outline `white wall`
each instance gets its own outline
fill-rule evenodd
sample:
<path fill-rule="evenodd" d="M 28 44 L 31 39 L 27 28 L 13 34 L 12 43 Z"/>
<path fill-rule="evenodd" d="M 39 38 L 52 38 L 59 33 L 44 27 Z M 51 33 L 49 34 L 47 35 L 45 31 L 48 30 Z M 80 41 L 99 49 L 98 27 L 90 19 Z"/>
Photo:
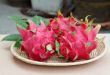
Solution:
<path fill-rule="evenodd" d="M 62 0 L 31 0 L 32 2 L 32 7 L 33 9 L 37 9 L 43 11 L 51 13 L 54 13 L 58 11 L 62 5 L 62 3 L 61 5 Z"/>

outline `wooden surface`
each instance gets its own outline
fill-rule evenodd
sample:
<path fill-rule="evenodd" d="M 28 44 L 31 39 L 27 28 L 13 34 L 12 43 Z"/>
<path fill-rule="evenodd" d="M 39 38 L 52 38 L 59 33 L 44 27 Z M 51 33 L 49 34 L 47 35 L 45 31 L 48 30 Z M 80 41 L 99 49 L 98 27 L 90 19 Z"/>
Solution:
<path fill-rule="evenodd" d="M 100 59 L 94 62 L 87 64 L 78 66 L 64 67 L 52 67 L 36 66 L 27 64 L 13 57 L 10 51 L 10 47 L 13 42 L 5 41 L 1 41 L 0 44 L 0 75 L 110 75 L 110 34 L 101 34 L 98 36 L 102 36 L 100 37 L 104 36 L 106 37 L 104 41 L 105 45 L 106 45 L 107 53 Z M 0 35 L 0 38 L 4 37 L 4 35 Z"/>

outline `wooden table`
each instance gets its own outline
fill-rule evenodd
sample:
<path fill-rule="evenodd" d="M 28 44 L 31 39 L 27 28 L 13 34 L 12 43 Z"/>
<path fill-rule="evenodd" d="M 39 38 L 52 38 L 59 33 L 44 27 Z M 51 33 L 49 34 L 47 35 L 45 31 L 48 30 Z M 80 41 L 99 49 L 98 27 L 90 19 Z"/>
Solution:
<path fill-rule="evenodd" d="M 106 37 L 104 41 L 105 45 L 106 45 L 107 53 L 100 59 L 94 62 L 87 64 L 78 66 L 64 67 L 50 67 L 40 66 L 36 66 L 28 64 L 25 63 L 13 57 L 13 56 L 10 51 L 10 46 L 12 43 L 13 42 L 5 41 L 1 41 L 0 44 L 0 75 L 110 75 L 110 34 L 101 34 L 98 36 L 102 36 L 100 37 L 104 36 Z M 5 35 L 0 35 L 0 39 L 2 39 L 4 36 Z"/>

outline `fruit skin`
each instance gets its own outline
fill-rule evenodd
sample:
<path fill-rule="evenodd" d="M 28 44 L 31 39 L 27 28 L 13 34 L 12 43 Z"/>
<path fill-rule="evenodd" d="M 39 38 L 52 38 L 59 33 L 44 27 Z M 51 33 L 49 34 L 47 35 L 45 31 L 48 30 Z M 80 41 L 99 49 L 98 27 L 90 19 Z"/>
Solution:
<path fill-rule="evenodd" d="M 29 59 L 35 60 L 38 61 L 45 61 L 51 57 L 55 52 L 55 39 L 54 35 L 53 30 L 47 28 L 43 22 L 42 21 L 40 26 L 38 26 L 35 24 L 30 20 L 29 21 L 29 27 L 28 25 L 27 29 L 22 29 L 21 27 L 17 27 L 18 31 L 19 31 L 22 38 L 22 43 L 21 47 L 24 52 L 26 52 L 27 56 L 28 54 Z M 51 50 L 48 49 L 51 48 Z"/>
<path fill-rule="evenodd" d="M 88 24 L 84 22 L 80 23 L 73 17 L 66 18 L 61 15 L 59 16 L 55 19 L 53 19 L 51 20 L 49 25 L 53 30 L 54 31 L 58 41 L 60 43 L 60 47 L 59 51 L 62 56 L 67 60 L 73 61 L 81 59 L 90 59 L 90 56 L 89 55 L 97 46 L 96 36 L 98 32 L 100 29 L 100 25 L 97 25 L 94 29 L 93 26 L 89 26 Z"/>

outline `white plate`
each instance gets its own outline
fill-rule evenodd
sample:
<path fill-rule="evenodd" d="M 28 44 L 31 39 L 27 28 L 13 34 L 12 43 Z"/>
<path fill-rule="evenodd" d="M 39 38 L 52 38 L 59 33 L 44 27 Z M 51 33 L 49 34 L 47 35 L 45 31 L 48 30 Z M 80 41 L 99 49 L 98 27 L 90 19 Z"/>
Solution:
<path fill-rule="evenodd" d="M 83 60 L 71 62 L 67 62 L 63 60 L 58 59 L 54 57 L 54 60 L 53 58 L 48 60 L 49 61 L 43 62 L 35 61 L 28 59 L 24 53 L 14 47 L 14 45 L 15 43 L 12 44 L 11 49 L 11 53 L 18 59 L 24 62 L 35 65 L 51 66 L 70 66 L 77 65 L 86 64 L 97 60 L 103 56 L 106 52 L 105 46 L 103 42 L 100 42 L 98 39 L 98 46 L 92 53 L 91 51 L 90 57 L 91 55 L 91 59 L 87 60 Z"/>

